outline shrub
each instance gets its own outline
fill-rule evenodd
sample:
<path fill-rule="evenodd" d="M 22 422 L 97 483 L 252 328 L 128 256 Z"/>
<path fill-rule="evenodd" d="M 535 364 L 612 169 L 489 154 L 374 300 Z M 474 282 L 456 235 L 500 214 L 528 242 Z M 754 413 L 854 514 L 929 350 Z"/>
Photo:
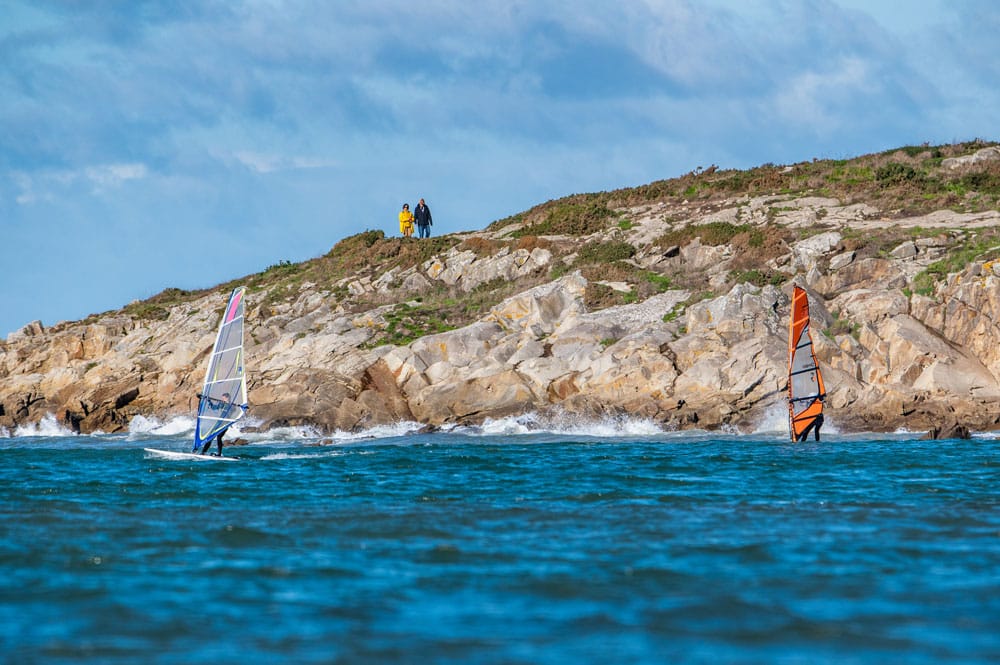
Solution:
<path fill-rule="evenodd" d="M 540 222 L 529 225 L 512 233 L 511 237 L 520 237 L 524 235 L 548 235 L 552 234 L 571 235 L 587 235 L 604 229 L 607 223 L 608 218 L 614 216 L 614 212 L 598 201 L 590 201 L 585 203 L 565 202 L 551 205 L 548 210 L 544 219 Z"/>
<path fill-rule="evenodd" d="M 786 278 L 782 273 L 768 269 L 763 270 L 753 269 L 747 270 L 735 270 L 730 272 L 730 279 L 736 283 L 749 283 L 759 287 L 769 284 L 777 286 L 783 283 Z"/>
<path fill-rule="evenodd" d="M 125 313 L 134 319 L 141 320 L 166 320 L 169 316 L 169 312 L 166 308 L 147 302 L 143 302 L 128 305 L 124 309 Z"/>
<path fill-rule="evenodd" d="M 276 277 L 293 274 L 300 268 L 300 264 L 293 264 L 291 261 L 283 260 L 278 262 L 280 263 L 270 265 L 264 270 L 262 274 L 269 277 Z"/>
<path fill-rule="evenodd" d="M 993 196 L 1000 196 L 1000 166 L 991 165 L 991 167 L 984 170 L 966 174 L 959 179 L 958 183 L 962 186 L 970 190 Z"/>
<path fill-rule="evenodd" d="M 534 235 L 527 235 L 519 237 L 514 246 L 515 250 L 525 249 L 531 251 L 537 248 L 545 249 L 549 249 L 552 247 L 552 243 L 548 240 Z"/>
<path fill-rule="evenodd" d="M 605 285 L 594 282 L 589 282 L 586 287 L 584 297 L 585 306 L 590 310 L 596 310 L 603 309 L 608 307 L 623 304 L 622 294 Z"/>
<path fill-rule="evenodd" d="M 882 187 L 897 185 L 911 181 L 916 180 L 919 175 L 913 167 L 895 162 L 890 163 L 877 169 L 875 174 L 876 180 Z"/>
<path fill-rule="evenodd" d="M 702 245 L 717 246 L 730 243 L 737 234 L 751 232 L 754 228 L 749 225 L 736 225 L 729 222 L 721 222 L 717 221 L 699 225 L 693 225 L 669 231 L 655 240 L 653 244 L 662 247 L 669 247 L 675 245 L 686 245 L 696 237 L 700 237 Z"/>
<path fill-rule="evenodd" d="M 589 243 L 579 250 L 574 265 L 584 265 L 598 263 L 612 263 L 628 259 L 636 254 L 636 248 L 629 243 L 622 241 L 612 241 L 610 242 L 595 242 Z"/>
<path fill-rule="evenodd" d="M 496 240 L 475 236 L 465 239 L 457 248 L 461 250 L 468 250 L 473 252 L 480 257 L 489 257 L 495 255 L 499 250 L 501 246 Z"/>

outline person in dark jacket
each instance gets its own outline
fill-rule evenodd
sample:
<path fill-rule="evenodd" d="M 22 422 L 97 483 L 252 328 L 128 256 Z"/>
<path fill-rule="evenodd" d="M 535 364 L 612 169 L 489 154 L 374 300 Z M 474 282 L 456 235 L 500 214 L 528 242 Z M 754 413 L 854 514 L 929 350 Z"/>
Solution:
<path fill-rule="evenodd" d="M 430 211 L 422 197 L 414 210 L 414 217 L 417 227 L 419 238 L 430 238 L 430 227 L 432 224 L 432 219 Z"/>

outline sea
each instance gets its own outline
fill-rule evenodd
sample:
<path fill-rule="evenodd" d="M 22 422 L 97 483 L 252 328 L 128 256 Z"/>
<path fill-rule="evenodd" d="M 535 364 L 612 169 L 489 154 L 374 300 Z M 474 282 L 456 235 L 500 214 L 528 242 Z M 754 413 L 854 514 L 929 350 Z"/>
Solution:
<path fill-rule="evenodd" d="M 413 422 L 351 434 L 323 435 L 305 428 L 233 431 L 248 443 L 224 449 L 234 462 L 166 458 L 145 450 L 189 451 L 193 420 L 135 419 L 127 434 L 72 435 L 51 419 L 0 434 L 0 663 L 274 664 L 279 663 L 548 664 L 777 663 L 999 663 L 1000 652 L 1000 442 L 986 434 L 967 440 L 922 441 L 919 433 L 849 434 L 830 429 L 821 442 L 791 444 L 780 427 L 755 433 L 667 431 L 643 420 L 578 421 L 525 416 L 425 434 Z"/>

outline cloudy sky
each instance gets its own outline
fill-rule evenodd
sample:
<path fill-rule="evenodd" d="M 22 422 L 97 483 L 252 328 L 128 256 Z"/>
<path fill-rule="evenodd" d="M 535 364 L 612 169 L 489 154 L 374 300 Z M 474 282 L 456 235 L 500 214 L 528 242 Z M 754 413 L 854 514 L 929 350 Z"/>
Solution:
<path fill-rule="evenodd" d="M 171 287 L 201 288 L 262 270 L 272 264 L 320 256 L 344 236 L 368 229 L 398 232 L 394 218 L 401 204 L 425 197 L 435 217 L 434 233 L 471 230 L 554 197 L 646 183 L 712 164 L 727 168 L 852 156 L 905 145 L 1000 138 L 1000 6 L 993 0 L 909 0 L 903 12 L 895 0 L 424 0 L 76 1 L 0 0 L 0 337 L 38 318 L 46 325 L 112 309 Z"/>

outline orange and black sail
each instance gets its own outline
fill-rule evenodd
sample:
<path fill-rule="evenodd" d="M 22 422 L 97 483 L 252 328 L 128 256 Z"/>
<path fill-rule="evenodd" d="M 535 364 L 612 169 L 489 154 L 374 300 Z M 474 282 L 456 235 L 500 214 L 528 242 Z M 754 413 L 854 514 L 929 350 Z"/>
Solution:
<path fill-rule="evenodd" d="M 805 441 L 811 432 L 815 434 L 815 438 L 819 441 L 819 431 L 823 421 L 823 402 L 826 395 L 822 377 L 815 354 L 809 328 L 810 319 L 807 293 L 801 288 L 795 285 L 792 300 L 789 339 L 789 375 L 788 379 L 789 401 L 790 433 L 792 441 Z"/>

